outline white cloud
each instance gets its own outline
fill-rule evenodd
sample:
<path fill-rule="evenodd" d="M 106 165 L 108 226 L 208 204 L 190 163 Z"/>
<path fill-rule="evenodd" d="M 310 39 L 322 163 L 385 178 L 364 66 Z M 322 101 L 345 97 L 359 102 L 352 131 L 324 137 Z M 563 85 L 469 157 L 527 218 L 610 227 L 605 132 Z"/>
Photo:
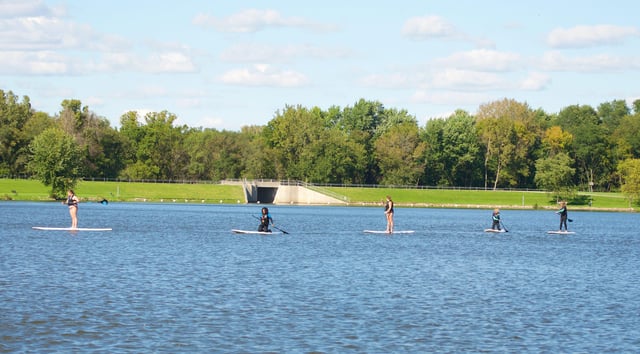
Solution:
<path fill-rule="evenodd" d="M 461 31 L 455 26 L 440 16 L 430 15 L 432 16 L 413 17 L 406 20 L 401 29 L 401 34 L 409 39 L 418 40 L 443 39 L 446 40 L 458 40 L 472 43 L 478 48 L 487 48 L 494 49 L 495 45 L 494 41 L 476 35 L 472 36 Z"/>
<path fill-rule="evenodd" d="M 44 4 L 42 0 L 2 0 L 0 3 L 0 18 L 11 18 L 27 16 L 50 16 L 54 11 Z"/>
<path fill-rule="evenodd" d="M 17 17 L 5 18 L 0 17 L 0 73 L 34 75 L 70 75 L 87 74 L 99 72 L 136 71 L 155 73 L 178 73 L 193 72 L 198 71 L 189 53 L 188 48 L 164 45 L 164 49 L 155 43 L 151 49 L 143 47 L 139 52 L 131 52 L 132 46 L 127 39 L 117 36 L 97 33 L 88 25 L 69 21 L 55 16 L 57 11 L 45 11 L 48 7 L 37 1 L 21 4 L 1 2 L 0 8 L 13 13 Z M 43 13 L 47 16 L 30 16 L 35 13 Z"/>
<path fill-rule="evenodd" d="M 415 74 L 412 75 L 403 73 L 392 73 L 388 74 L 373 74 L 367 75 L 363 77 L 359 80 L 360 84 L 367 87 L 388 88 L 400 88 L 415 87 L 420 82 L 419 77 L 423 75 Z"/>
<path fill-rule="evenodd" d="M 493 88 L 502 86 L 503 82 L 498 75 L 491 73 L 475 71 L 454 69 L 446 69 L 435 73 L 431 81 L 433 87 L 453 89 L 452 88 L 462 89 Z"/>
<path fill-rule="evenodd" d="M 297 87 L 305 85 L 308 80 L 303 74 L 289 70 L 277 70 L 266 64 L 261 64 L 248 68 L 231 70 L 226 72 L 220 77 L 220 81 L 227 84 L 247 86 L 263 86 L 286 87 Z"/>
<path fill-rule="evenodd" d="M 0 20 L 0 45 L 3 50 L 42 50 L 66 48 L 71 48 L 77 45 L 78 40 L 74 33 L 74 26 L 59 19 L 39 16 L 41 17 L 23 17 Z M 87 28 L 82 28 L 81 32 L 87 33 Z"/>
<path fill-rule="evenodd" d="M 335 59 L 344 58 L 350 56 L 352 51 L 350 49 L 334 48 L 325 48 L 307 44 L 305 45 L 274 45 L 255 43 L 241 43 L 228 48 L 221 53 L 220 59 L 229 62 L 288 62 L 295 59 L 301 58 L 324 59 Z"/>
<path fill-rule="evenodd" d="M 551 31 L 547 37 L 547 43 L 554 48 L 577 48 L 616 44 L 620 43 L 629 37 L 636 37 L 640 36 L 640 30 L 636 27 L 627 27 L 610 25 L 597 25 L 593 26 L 578 26 L 571 28 L 558 28 Z"/>
<path fill-rule="evenodd" d="M 71 74 L 70 59 L 52 51 L 23 52 L 19 51 L 4 51 L 0 57 L 0 74 L 9 75 L 50 75 Z"/>
<path fill-rule="evenodd" d="M 535 72 L 529 74 L 520 84 L 520 89 L 532 91 L 536 91 L 544 89 L 551 83 L 551 79 L 549 75 L 543 73 Z"/>
<path fill-rule="evenodd" d="M 211 27 L 221 32 L 248 33 L 256 32 L 270 28 L 280 28 L 284 27 L 297 28 L 319 31 L 331 31 L 336 29 L 335 25 L 317 23 L 301 17 L 286 17 L 282 15 L 277 11 L 273 10 L 248 9 L 224 18 L 220 18 L 204 14 L 198 14 L 193 20 L 194 24 L 206 27 Z"/>
<path fill-rule="evenodd" d="M 521 66 L 521 57 L 518 53 L 503 52 L 485 49 L 474 50 L 454 53 L 447 57 L 436 59 L 434 64 L 444 67 L 462 68 L 467 69 L 485 71 L 509 71 L 517 69 Z"/>
<path fill-rule="evenodd" d="M 640 57 L 625 57 L 603 54 L 590 56 L 570 57 L 564 55 L 559 52 L 555 51 L 546 53 L 541 60 L 542 69 L 549 71 L 561 71 L 584 72 L 601 72 L 605 71 L 610 72 L 614 71 L 635 70 L 640 69 Z"/>
<path fill-rule="evenodd" d="M 143 71 L 155 73 L 183 73 L 194 72 L 197 70 L 195 65 L 192 61 L 190 57 L 183 53 L 175 52 L 164 52 L 162 53 L 155 53 L 142 61 L 141 65 L 136 69 Z"/>
<path fill-rule="evenodd" d="M 95 57 L 79 62 L 73 62 L 64 56 L 58 55 L 60 57 L 59 61 L 67 66 L 70 69 L 58 74 L 81 74 L 86 75 L 94 73 L 137 72 L 151 73 L 155 74 L 162 73 L 190 73 L 195 72 L 199 69 L 193 62 L 191 57 L 185 53 L 173 52 L 161 52 L 145 54 L 139 54 L 127 52 L 116 52 L 112 53 L 94 53 Z M 25 66 L 23 69 L 35 73 L 33 68 Z"/>
<path fill-rule="evenodd" d="M 451 24 L 441 17 L 437 16 L 425 16 L 421 17 L 413 17 L 408 19 L 404 24 L 401 31 L 402 35 L 406 36 L 413 39 L 418 39 L 420 40 L 434 38 L 450 38 L 458 36 L 459 34 L 458 30 Z"/>

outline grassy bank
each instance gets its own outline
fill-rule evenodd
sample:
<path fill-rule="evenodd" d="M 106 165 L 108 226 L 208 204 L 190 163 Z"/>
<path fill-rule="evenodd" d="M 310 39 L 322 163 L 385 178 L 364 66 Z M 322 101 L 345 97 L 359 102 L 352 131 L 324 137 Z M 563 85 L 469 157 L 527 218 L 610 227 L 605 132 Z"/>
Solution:
<path fill-rule="evenodd" d="M 418 189 L 376 188 L 333 187 L 328 189 L 335 193 L 347 196 L 352 203 L 381 204 L 386 195 L 390 195 L 396 204 L 420 207 L 444 207 L 465 208 L 488 207 L 536 209 L 541 208 L 557 208 L 557 202 L 550 193 L 534 191 L 507 191 L 473 190 Z M 579 193 L 574 199 L 569 201 L 573 209 L 577 208 L 607 210 L 631 210 L 628 200 L 619 193 Z"/>
<path fill-rule="evenodd" d="M 429 207 L 479 208 L 499 207 L 504 208 L 557 208 L 556 201 L 548 193 L 532 191 L 501 191 L 386 188 L 325 187 L 334 194 L 342 195 L 350 201 L 350 205 L 379 205 L 387 195 L 391 195 L 398 206 Z M 225 203 L 229 204 L 244 203 L 243 187 L 237 185 L 145 183 L 84 181 L 74 188 L 78 196 L 87 201 L 98 201 L 104 198 L 110 201 L 147 202 L 165 202 L 170 201 L 194 203 Z M 49 188 L 38 181 L 18 179 L 0 179 L 0 200 L 50 201 Z M 575 199 L 569 201 L 573 209 L 612 210 L 621 211 L 640 210 L 636 205 L 632 210 L 628 201 L 619 193 L 579 193 Z"/>
<path fill-rule="evenodd" d="M 83 181 L 78 184 L 74 190 L 82 200 L 97 201 L 104 199 L 111 201 L 122 201 L 159 202 L 174 201 L 196 203 L 244 203 L 245 199 L 241 186 L 210 184 L 145 183 L 115 182 Z M 52 200 L 49 196 L 50 188 L 46 187 L 39 181 L 31 180 L 0 179 L 0 199 L 11 200 L 48 201 Z"/>

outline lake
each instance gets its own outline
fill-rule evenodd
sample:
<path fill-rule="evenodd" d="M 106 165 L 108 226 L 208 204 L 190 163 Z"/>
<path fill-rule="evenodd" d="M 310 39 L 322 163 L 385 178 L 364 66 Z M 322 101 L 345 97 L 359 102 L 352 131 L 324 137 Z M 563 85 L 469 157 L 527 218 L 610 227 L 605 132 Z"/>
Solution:
<path fill-rule="evenodd" d="M 370 353 L 429 352 L 636 352 L 640 346 L 640 214 L 569 211 L 571 235 L 548 235 L 545 231 L 558 229 L 559 217 L 551 211 L 502 210 L 502 219 L 509 232 L 501 234 L 483 233 L 491 224 L 491 210 L 396 208 L 396 230 L 416 230 L 413 234 L 378 235 L 362 233 L 363 229 L 386 229 L 382 207 L 296 206 L 268 205 L 277 227 L 290 233 L 283 235 L 241 235 L 230 233 L 231 228 L 257 230 L 260 205 L 226 205 L 122 203 L 81 203 L 79 213 L 79 227 L 112 227 L 111 232 L 32 231 L 31 226 L 69 227 L 68 207 L 56 203 L 0 202 L 2 221 L 0 256 L 0 352 L 223 352 Z"/>

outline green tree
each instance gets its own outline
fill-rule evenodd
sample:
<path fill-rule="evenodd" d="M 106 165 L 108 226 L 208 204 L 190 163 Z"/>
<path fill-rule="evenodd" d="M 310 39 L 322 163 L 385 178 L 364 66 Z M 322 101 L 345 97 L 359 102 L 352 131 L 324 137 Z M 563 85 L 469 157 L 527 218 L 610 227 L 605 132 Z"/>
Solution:
<path fill-rule="evenodd" d="M 32 141 L 29 147 L 32 155 L 28 168 L 33 174 L 38 179 L 46 186 L 51 186 L 51 196 L 56 198 L 65 194 L 67 189 L 73 188 L 82 175 L 82 154 L 73 138 L 69 136 L 59 128 L 51 128 L 46 130 Z"/>
<path fill-rule="evenodd" d="M 607 131 L 597 113 L 590 105 L 573 105 L 560 110 L 556 119 L 557 124 L 573 136 L 571 156 L 575 159 L 576 175 L 575 184 L 590 187 L 594 185 L 606 190 L 610 190 L 615 164 L 615 149 L 612 148 Z"/>
<path fill-rule="evenodd" d="M 426 157 L 427 165 L 425 173 L 428 183 L 432 185 L 463 186 L 482 185 L 482 175 L 478 171 L 482 171 L 482 160 L 480 156 L 480 147 L 474 118 L 465 111 L 459 109 L 446 119 L 430 119 L 422 132 L 422 140 L 426 142 Z"/>
<path fill-rule="evenodd" d="M 506 117 L 488 117 L 478 119 L 477 124 L 480 140 L 484 146 L 484 188 L 488 187 L 490 173 L 494 173 L 493 184 L 493 189 L 497 188 L 504 167 L 513 154 L 514 147 L 511 142 L 512 130 L 512 121 Z"/>
<path fill-rule="evenodd" d="M 30 101 L 27 96 L 23 97 L 22 102 L 11 91 L 7 92 L 0 90 L 0 176 L 20 174 L 23 170 L 25 161 L 28 154 L 27 148 L 29 140 L 24 129 L 33 113 L 31 107 Z"/>
<path fill-rule="evenodd" d="M 267 125 L 264 131 L 267 145 L 273 152 L 277 178 L 282 179 L 289 179 L 308 180 L 308 173 L 316 158 L 309 152 L 312 145 L 321 138 L 325 122 L 319 110 L 310 110 L 301 106 L 286 106 L 283 112 L 277 114 Z"/>
<path fill-rule="evenodd" d="M 243 156 L 243 149 L 244 141 L 249 140 L 239 132 L 219 131 L 212 129 L 199 130 L 193 129 L 187 133 L 185 140 L 185 146 L 189 158 L 188 173 L 189 177 L 194 179 L 209 180 L 218 180 L 235 178 L 239 178 L 244 167 Z"/>
<path fill-rule="evenodd" d="M 601 103 L 598 107 L 597 114 L 601 122 L 610 134 L 611 133 L 616 130 L 620 124 L 622 119 L 626 116 L 630 114 L 630 109 L 627 105 L 626 100 L 614 100 L 610 102 Z"/>
<path fill-rule="evenodd" d="M 564 193 L 571 193 L 574 188 L 572 180 L 575 169 L 571 167 L 573 160 L 565 152 L 560 152 L 550 157 L 538 159 L 536 162 L 536 168 L 535 181 L 538 188 L 545 189 L 553 193 L 557 196 L 561 196 Z"/>
<path fill-rule="evenodd" d="M 335 110 L 325 112 L 316 107 L 309 110 L 300 106 L 289 106 L 270 121 L 263 131 L 263 135 L 266 143 L 265 153 L 274 160 L 277 178 L 284 179 L 296 179 L 316 183 L 341 183 L 358 181 L 366 165 L 365 152 L 363 146 L 350 137 L 337 123 Z"/>
<path fill-rule="evenodd" d="M 622 185 L 621 187 L 622 193 L 626 195 L 630 202 L 636 201 L 636 202 L 640 200 L 640 159 L 634 159 L 627 159 L 623 161 L 618 164 L 617 170 L 622 180 Z"/>
<path fill-rule="evenodd" d="M 245 126 L 241 128 L 241 133 L 244 143 L 242 147 L 243 170 L 241 172 L 241 177 L 252 179 L 273 179 L 277 178 L 276 168 L 273 162 L 276 158 L 273 148 L 269 147 L 264 131 L 264 126 Z"/>
<path fill-rule="evenodd" d="M 138 115 L 134 112 L 130 112 L 121 117 L 122 126 L 121 131 L 125 138 L 127 148 L 136 153 L 127 155 L 131 161 L 123 171 L 121 175 L 126 178 L 135 179 L 166 180 L 171 180 L 185 178 L 188 173 L 188 155 L 183 145 L 183 140 L 187 127 L 185 126 L 174 127 L 173 124 L 178 116 L 166 111 L 147 113 L 144 118 L 146 124 L 142 125 L 138 121 Z"/>
<path fill-rule="evenodd" d="M 426 144 L 420 139 L 417 125 L 414 123 L 407 122 L 391 127 L 376 140 L 375 145 L 375 155 L 382 174 L 381 183 L 389 185 L 417 185 L 425 169 L 425 154 Z"/>
<path fill-rule="evenodd" d="M 451 181 L 447 179 L 445 152 L 446 147 L 444 143 L 444 130 L 447 123 L 447 119 L 441 118 L 428 119 L 424 128 L 420 132 L 422 141 L 425 142 L 425 171 L 421 181 L 424 185 L 450 185 Z"/>
<path fill-rule="evenodd" d="M 62 109 L 59 115 L 58 121 L 59 125 L 68 135 L 73 136 L 83 153 L 83 161 L 86 177 L 102 177 L 113 178 L 117 177 L 124 166 L 122 155 L 124 151 L 124 145 L 119 133 L 111 127 L 109 121 L 105 118 L 97 116 L 95 113 L 89 110 L 88 106 L 83 107 L 80 100 L 72 99 L 74 100 L 65 100 L 61 103 Z"/>
<path fill-rule="evenodd" d="M 619 159 L 622 160 L 629 158 L 640 158 L 640 112 L 637 112 L 632 115 L 628 115 L 622 118 L 619 125 L 613 134 L 612 138 L 615 143 L 616 149 L 616 154 Z"/>
<path fill-rule="evenodd" d="M 303 160 L 310 162 L 306 167 L 308 171 L 307 177 L 310 182 L 319 183 L 357 183 L 358 172 L 363 170 L 365 166 L 365 162 L 363 158 L 365 155 L 364 148 L 359 144 L 353 141 L 343 132 L 337 129 L 326 128 L 320 134 L 320 138 L 312 142 L 302 156 Z"/>
<path fill-rule="evenodd" d="M 542 141 L 544 149 L 545 149 L 548 156 L 554 156 L 560 152 L 564 152 L 570 147 L 573 137 L 569 132 L 563 131 L 560 126 L 552 126 L 545 131 Z"/>
<path fill-rule="evenodd" d="M 379 179 L 379 168 L 376 163 L 374 146 L 376 138 L 389 127 L 385 124 L 387 112 L 382 103 L 375 101 L 368 101 L 361 99 L 351 107 L 347 106 L 339 113 L 329 114 L 335 120 L 334 125 L 339 129 L 346 133 L 350 141 L 361 146 L 365 155 L 358 159 L 365 162 L 361 171 L 354 171 L 356 174 L 352 179 L 361 183 L 371 184 L 376 183 Z"/>
<path fill-rule="evenodd" d="M 477 172 L 481 171 L 482 163 L 480 156 L 480 146 L 474 118 L 465 111 L 458 110 L 448 119 L 443 131 L 443 136 L 445 168 L 445 172 L 450 185 L 457 186 L 466 186 L 479 185 L 478 182 L 482 181 L 482 176 Z"/>
<path fill-rule="evenodd" d="M 510 187 L 532 185 L 535 158 L 540 145 L 541 129 L 539 118 L 539 112 L 531 110 L 527 104 L 508 99 L 481 105 L 476 116 L 478 133 L 484 147 L 485 159 L 485 187 L 487 187 L 490 171 L 494 174 L 493 183 L 494 189 L 501 185 Z"/>

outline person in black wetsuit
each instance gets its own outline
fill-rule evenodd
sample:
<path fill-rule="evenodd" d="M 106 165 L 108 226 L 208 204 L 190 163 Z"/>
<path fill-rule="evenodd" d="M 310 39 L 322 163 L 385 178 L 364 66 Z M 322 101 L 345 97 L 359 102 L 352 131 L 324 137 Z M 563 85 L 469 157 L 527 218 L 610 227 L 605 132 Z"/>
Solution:
<path fill-rule="evenodd" d="M 394 223 L 394 203 L 389 195 L 386 195 L 386 200 L 384 212 L 386 216 L 387 224 L 386 232 L 389 233 L 393 233 Z"/>
<path fill-rule="evenodd" d="M 273 220 L 269 213 L 268 208 L 264 207 L 263 207 L 261 211 L 262 214 L 260 220 L 260 224 L 258 230 L 258 231 L 263 232 L 271 232 L 271 229 L 270 231 L 269 226 L 270 224 L 274 225 Z"/>
<path fill-rule="evenodd" d="M 560 202 L 560 209 L 555 213 L 560 214 L 560 227 L 559 229 L 561 232 L 564 224 L 564 230 L 568 232 L 567 223 L 568 216 L 566 203 L 567 202 L 564 201 Z"/>
<path fill-rule="evenodd" d="M 501 230 L 500 225 L 500 213 L 498 208 L 495 208 L 492 214 L 492 229 L 500 231 Z"/>

